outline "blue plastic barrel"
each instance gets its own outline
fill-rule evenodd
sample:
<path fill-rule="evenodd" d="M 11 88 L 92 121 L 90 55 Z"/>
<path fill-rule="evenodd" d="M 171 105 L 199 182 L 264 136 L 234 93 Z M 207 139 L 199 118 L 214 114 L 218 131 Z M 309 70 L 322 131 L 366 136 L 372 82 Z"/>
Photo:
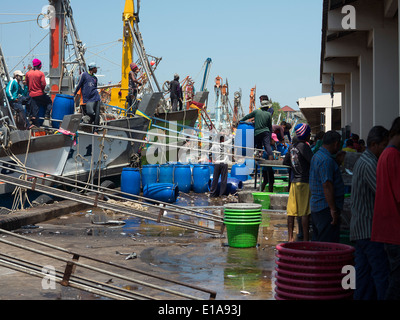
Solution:
<path fill-rule="evenodd" d="M 227 190 L 228 194 L 234 194 L 239 190 L 243 188 L 243 183 L 240 179 L 232 178 L 228 178 L 227 183 Z"/>
<path fill-rule="evenodd" d="M 180 191 L 185 193 L 189 193 L 191 189 L 192 178 L 190 165 L 175 165 L 174 170 L 174 183 L 178 185 Z"/>
<path fill-rule="evenodd" d="M 212 177 L 214 172 L 215 166 L 213 163 L 210 163 L 209 166 L 210 174 L 211 179 Z"/>
<path fill-rule="evenodd" d="M 157 183 L 155 184 L 148 184 L 144 186 L 143 191 L 143 196 L 146 198 L 152 199 L 157 201 L 169 203 L 173 203 L 177 200 L 179 193 L 179 188 L 176 184 L 162 183 Z"/>
<path fill-rule="evenodd" d="M 128 167 L 130 168 L 123 168 L 123 170 L 121 176 L 121 191 L 127 193 L 134 195 L 139 195 L 140 193 L 140 172 L 138 168 L 132 168 Z M 126 196 L 124 197 L 131 198 L 135 198 Z"/>
<path fill-rule="evenodd" d="M 164 164 L 159 166 L 159 183 L 173 183 L 173 173 L 174 165 L 172 164 Z"/>
<path fill-rule="evenodd" d="M 246 167 L 246 163 L 242 163 L 244 164 L 236 164 L 232 166 L 231 173 L 231 177 L 234 178 L 238 179 L 242 181 L 247 181 L 248 179 L 248 171 Z"/>
<path fill-rule="evenodd" d="M 52 114 L 52 118 L 57 120 L 61 120 L 62 121 L 65 115 L 74 114 L 74 97 L 70 95 L 58 94 L 56 94 L 56 95 L 53 102 Z M 52 126 L 55 128 L 59 128 L 61 123 L 61 122 L 56 121 L 52 121 Z"/>
<path fill-rule="evenodd" d="M 227 195 L 234 194 L 239 190 L 243 188 L 243 183 L 241 180 L 234 178 L 228 178 L 227 181 L 227 186 L 226 191 L 224 195 Z M 221 177 L 218 182 L 217 188 L 216 192 L 219 194 L 221 179 Z M 212 181 L 211 179 L 209 182 L 209 187 L 211 190 Z"/>
<path fill-rule="evenodd" d="M 256 163 L 254 159 L 247 159 L 246 158 L 245 163 L 247 167 L 248 173 L 249 175 L 253 173 L 255 170 Z"/>
<path fill-rule="evenodd" d="M 193 191 L 196 193 L 204 193 L 209 191 L 210 169 L 208 165 L 204 164 L 195 164 L 193 168 Z"/>
<path fill-rule="evenodd" d="M 238 148 L 235 150 L 235 154 L 244 156 L 249 155 L 249 156 L 253 156 L 253 151 L 250 149 L 243 149 L 246 148 L 254 148 L 254 124 L 245 122 L 241 122 L 238 126 L 235 136 L 235 148 Z M 247 152 L 248 154 L 245 153 Z"/>
<path fill-rule="evenodd" d="M 281 156 L 285 156 L 287 154 L 288 150 L 288 148 L 287 148 L 281 144 L 280 143 L 277 147 L 277 151 L 281 152 Z"/>
<path fill-rule="evenodd" d="M 142 168 L 141 173 L 142 185 L 143 187 L 148 184 L 158 183 L 158 175 L 159 165 L 153 164 L 155 165 L 144 165 Z"/>

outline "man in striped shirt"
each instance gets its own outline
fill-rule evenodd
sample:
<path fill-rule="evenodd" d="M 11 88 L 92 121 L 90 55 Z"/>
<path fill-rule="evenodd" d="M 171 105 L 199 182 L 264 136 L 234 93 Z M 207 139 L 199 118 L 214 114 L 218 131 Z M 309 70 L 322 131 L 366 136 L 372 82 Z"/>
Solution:
<path fill-rule="evenodd" d="M 371 129 L 369 133 L 367 143 L 368 147 L 356 163 L 353 170 L 352 187 L 352 213 L 350 225 L 350 240 L 356 242 L 355 264 L 356 272 L 356 287 L 354 299 L 359 300 L 380 300 L 384 299 L 386 290 L 388 285 L 388 262 L 383 243 L 380 243 L 371 241 L 371 236 L 374 208 L 376 188 L 376 171 L 378 160 L 388 143 L 389 131 L 381 126 L 376 126 Z"/>

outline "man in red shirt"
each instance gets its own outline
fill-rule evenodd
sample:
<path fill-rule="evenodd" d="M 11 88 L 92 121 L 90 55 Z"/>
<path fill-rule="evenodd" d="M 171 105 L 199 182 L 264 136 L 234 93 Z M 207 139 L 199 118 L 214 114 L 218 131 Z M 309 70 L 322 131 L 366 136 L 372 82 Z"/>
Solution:
<path fill-rule="evenodd" d="M 42 64 L 39 59 L 34 59 L 32 63 L 34 68 L 28 72 L 25 77 L 25 80 L 28 87 L 30 97 L 32 98 L 31 103 L 31 114 L 32 126 L 40 127 L 39 116 L 39 107 L 44 105 L 45 109 L 45 118 L 49 119 L 52 108 L 52 101 L 50 97 L 44 92 L 46 86 L 45 75 L 41 70 Z"/>
<path fill-rule="evenodd" d="M 379 159 L 376 174 L 376 191 L 371 240 L 384 243 L 386 252 L 388 256 L 390 268 L 389 285 L 386 295 L 386 300 L 400 300 L 400 117 L 397 117 L 393 123 L 390 133 L 388 146 L 384 151 Z"/>

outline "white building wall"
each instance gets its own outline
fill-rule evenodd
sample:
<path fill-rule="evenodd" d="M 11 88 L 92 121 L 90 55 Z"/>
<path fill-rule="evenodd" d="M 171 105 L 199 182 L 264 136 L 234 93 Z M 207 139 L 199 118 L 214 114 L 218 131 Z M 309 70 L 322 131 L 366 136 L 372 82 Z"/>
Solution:
<path fill-rule="evenodd" d="M 394 119 L 400 115 L 399 82 L 400 78 L 399 67 L 400 60 L 399 49 L 399 30 L 398 11 L 400 0 L 367 0 L 349 1 L 343 0 L 343 6 L 349 4 L 355 8 L 356 18 L 356 30 L 344 30 L 342 22 L 346 15 L 342 13 L 342 6 L 328 11 L 326 25 L 326 36 L 322 49 L 324 53 L 321 62 L 321 74 L 322 92 L 327 92 L 331 76 L 335 75 L 335 91 L 343 93 L 342 120 L 342 128 L 350 124 L 353 132 L 357 133 L 366 140 L 369 130 L 376 125 L 382 125 L 389 129 Z M 332 1 L 323 0 L 325 4 L 331 5 Z"/>

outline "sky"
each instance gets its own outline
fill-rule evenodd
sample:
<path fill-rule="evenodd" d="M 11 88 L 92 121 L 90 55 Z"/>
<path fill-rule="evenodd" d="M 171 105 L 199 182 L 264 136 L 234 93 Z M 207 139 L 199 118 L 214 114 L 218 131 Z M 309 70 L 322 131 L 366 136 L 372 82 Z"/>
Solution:
<path fill-rule="evenodd" d="M 260 95 L 266 94 L 275 102 L 298 109 L 296 101 L 300 98 L 321 95 L 320 68 L 322 14 L 322 0 L 248 0 L 244 1 L 234 0 L 141 0 L 139 26 L 147 54 L 163 59 L 155 72 L 159 84 L 172 80 L 175 73 L 179 74 L 181 80 L 189 75 L 195 82 L 195 89 L 199 91 L 204 75 L 204 64 L 207 58 L 212 58 L 212 63 L 206 88 L 210 91 L 208 106 L 212 109 L 215 104 L 214 86 L 216 76 L 222 77 L 224 83 L 228 82 L 230 100 L 233 106 L 234 92 L 241 90 L 243 110 L 247 113 L 250 102 L 250 89 L 256 85 L 257 107 Z M 117 83 L 121 77 L 121 66 L 122 44 L 117 40 L 122 38 L 122 16 L 125 0 L 70 0 L 76 27 L 80 38 L 87 48 L 85 59 L 87 63 L 94 61 L 99 65 L 99 81 L 103 83 Z M 43 71 L 48 71 L 49 37 L 44 38 L 49 31 L 39 27 L 36 18 L 49 1 L 43 0 L 2 1 L 0 15 L 0 42 L 10 71 L 25 68 L 35 57 L 43 61 Z"/>

